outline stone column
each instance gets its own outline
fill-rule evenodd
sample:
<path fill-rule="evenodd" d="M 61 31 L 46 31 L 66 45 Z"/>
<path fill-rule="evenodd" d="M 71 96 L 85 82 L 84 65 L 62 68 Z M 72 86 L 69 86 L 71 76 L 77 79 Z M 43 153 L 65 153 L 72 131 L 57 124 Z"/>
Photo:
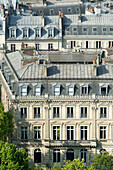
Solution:
<path fill-rule="evenodd" d="M 96 115 L 96 108 L 94 107 L 92 107 L 92 139 L 95 140 L 96 138 L 96 121 L 95 123 Z"/>

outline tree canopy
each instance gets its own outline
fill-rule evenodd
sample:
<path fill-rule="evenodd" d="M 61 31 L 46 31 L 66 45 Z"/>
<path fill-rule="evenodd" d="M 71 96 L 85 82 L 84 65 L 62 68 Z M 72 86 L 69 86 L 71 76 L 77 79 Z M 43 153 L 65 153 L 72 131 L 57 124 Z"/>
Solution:
<path fill-rule="evenodd" d="M 0 170 L 11 170 L 9 169 L 14 170 L 28 170 L 29 168 L 29 158 L 27 153 L 23 148 L 19 148 L 19 150 L 16 145 L 12 144 L 7 143 L 9 142 L 4 143 L 2 140 L 0 143 Z"/>
<path fill-rule="evenodd" d="M 0 140 L 6 141 L 8 137 L 13 131 L 13 117 L 12 113 L 8 112 L 4 112 L 4 108 L 2 104 L 0 102 Z"/>

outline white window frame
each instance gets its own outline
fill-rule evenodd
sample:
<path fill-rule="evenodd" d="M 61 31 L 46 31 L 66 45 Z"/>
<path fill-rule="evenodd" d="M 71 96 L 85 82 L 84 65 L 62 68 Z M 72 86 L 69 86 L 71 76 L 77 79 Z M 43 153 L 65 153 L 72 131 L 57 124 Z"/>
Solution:
<path fill-rule="evenodd" d="M 107 127 L 106 125 L 100 125 L 99 127 L 99 139 L 102 140 L 106 140 L 107 139 Z M 100 133 L 101 135 L 100 131 L 103 131 L 102 132 L 102 138 L 100 138 Z M 106 131 L 106 138 L 104 135 L 104 130 Z M 101 127 L 105 128 L 104 127 L 106 128 L 106 129 L 102 129 L 100 130 Z"/>
<path fill-rule="evenodd" d="M 83 118 L 88 118 L 88 107 L 86 106 L 81 106 L 80 109 L 80 117 Z M 85 111 L 85 107 L 87 109 L 87 113 L 86 114 Z M 83 117 L 82 114 L 82 107 L 83 109 Z M 86 115 L 87 114 L 87 117 Z"/>
<path fill-rule="evenodd" d="M 20 86 L 20 96 L 26 96 L 27 96 L 28 91 L 27 93 L 28 86 L 27 85 L 24 85 Z M 23 92 L 23 88 L 27 90 Z M 23 94 L 24 94 L 25 95 L 23 95 Z"/>
<path fill-rule="evenodd" d="M 60 159 L 59 163 L 61 160 L 61 156 L 60 149 L 54 149 L 53 152 L 53 163 L 58 163 L 58 153 L 60 153 Z M 54 162 L 54 152 L 56 155 L 56 162 Z"/>
<path fill-rule="evenodd" d="M 55 84 L 57 85 L 53 85 L 53 95 L 55 96 L 59 96 L 60 94 L 61 89 L 60 91 L 61 88 L 61 85 Z M 58 89 L 57 92 L 56 94 L 56 89 Z"/>
<path fill-rule="evenodd" d="M 81 149 L 80 152 L 80 158 L 81 162 L 84 157 L 85 158 L 85 153 L 86 155 L 86 162 L 85 159 L 84 159 L 84 164 L 86 167 L 87 157 L 87 150 L 85 149 Z M 83 152 L 83 157 L 81 157 L 81 155 Z"/>
<path fill-rule="evenodd" d="M 67 85 L 67 95 L 69 96 L 73 96 L 74 94 L 74 85 Z M 70 91 L 70 89 L 71 89 L 71 90 Z"/>
<path fill-rule="evenodd" d="M 23 38 L 29 38 L 29 28 L 23 28 Z"/>
<path fill-rule="evenodd" d="M 41 118 L 41 109 L 40 107 L 36 106 L 36 107 L 33 107 L 33 112 L 34 116 L 33 114 L 34 118 L 34 119 L 38 119 Z M 35 113 L 34 112 L 35 108 L 36 108 L 36 114 L 37 116 L 35 118 Z M 39 114 L 40 116 L 38 116 Z M 40 111 L 39 112 L 39 110 L 40 110 Z"/>
<path fill-rule="evenodd" d="M 53 136 L 53 140 L 61 140 L 61 130 L 61 126 L 59 125 L 53 125 L 52 130 Z M 56 139 L 54 139 L 54 131 L 53 133 L 54 129 L 53 127 L 59 127 L 60 127 L 60 129 L 58 129 L 56 128 L 55 130 L 56 132 L 55 131 L 56 135 Z M 57 139 L 57 131 L 60 130 L 60 139 Z"/>
<path fill-rule="evenodd" d="M 28 128 L 27 126 L 21 126 L 20 129 L 20 139 L 22 140 L 27 140 L 28 139 Z M 25 139 L 25 131 L 27 131 L 27 139 Z M 24 132 L 24 138 L 22 139 L 21 136 L 22 138 L 21 134 L 22 136 L 22 131 Z M 23 130 L 21 128 L 23 127 L 24 128 Z M 26 130 L 25 127 L 26 128 L 27 128 Z"/>
<path fill-rule="evenodd" d="M 86 125 L 81 125 L 80 128 L 80 140 L 84 140 L 88 140 L 88 126 Z M 85 131 L 87 131 L 87 139 L 85 139 Z M 83 139 L 82 139 L 81 132 L 84 131 L 83 134 Z M 83 128 L 81 131 L 81 127 L 87 127 L 87 129 Z"/>
<path fill-rule="evenodd" d="M 9 37 L 12 38 L 16 38 L 16 27 L 10 27 L 9 30 Z M 13 35 L 12 33 L 13 30 Z"/>
<path fill-rule="evenodd" d="M 80 85 L 80 94 L 81 96 L 88 95 L 89 90 L 88 92 L 89 85 L 87 84 L 83 84 L 85 85 Z M 85 90 L 81 90 L 83 89 L 81 88 L 86 88 L 86 95 L 85 93 Z M 83 91 L 84 91 L 83 93 L 82 91 Z"/>
<path fill-rule="evenodd" d="M 60 107 L 57 106 L 53 106 L 53 118 L 60 118 Z M 54 112 L 54 107 L 56 111 L 56 113 L 54 113 Z M 59 113 L 58 112 L 59 109 Z M 59 114 L 59 116 L 57 115 Z M 55 114 L 55 115 L 54 116 L 54 114 Z"/>
<path fill-rule="evenodd" d="M 34 136 L 34 140 L 36 140 L 40 139 L 38 140 L 42 139 L 42 126 L 38 125 L 36 125 L 36 127 L 35 125 L 33 129 L 34 131 L 33 130 Z M 37 133 L 37 138 L 35 138 L 35 128 Z M 40 138 L 38 138 L 38 132 L 40 132 Z"/>
<path fill-rule="evenodd" d="M 48 30 L 48 38 L 53 38 L 54 36 L 54 27 L 49 27 Z"/>
<path fill-rule="evenodd" d="M 108 94 L 108 84 L 100 84 L 100 95 L 102 95 L 101 92 L 102 94 L 101 90 L 102 88 L 106 88 L 106 94 L 103 96 L 107 96 Z"/>
<path fill-rule="evenodd" d="M 35 28 L 35 37 L 37 38 L 41 38 L 41 28 L 39 27 L 40 28 Z"/>
<path fill-rule="evenodd" d="M 28 115 L 28 108 L 26 107 L 21 107 L 20 110 L 20 118 L 23 119 L 27 119 Z M 25 108 L 26 110 L 26 117 L 25 114 Z M 23 112 L 23 116 L 22 117 L 22 112 Z M 22 111 L 22 110 L 23 110 L 23 111 Z"/>
<path fill-rule="evenodd" d="M 67 106 L 67 118 L 73 118 L 74 117 L 74 109 L 73 106 Z M 69 108 L 69 113 L 68 113 L 68 108 Z M 73 110 L 73 113 L 71 111 L 71 109 Z M 73 114 L 73 116 L 72 115 Z M 73 109 L 72 109 L 73 108 Z"/>
<path fill-rule="evenodd" d="M 75 126 L 73 125 L 67 125 L 66 127 L 66 138 L 67 140 L 75 140 Z M 67 131 L 70 131 L 70 138 L 69 136 L 70 139 L 68 139 L 67 138 L 68 137 L 67 133 L 69 132 Z M 71 132 L 72 130 L 73 132 L 73 139 L 71 139 Z M 67 127 L 71 127 L 70 128 L 70 129 L 67 128 Z M 72 126 L 74 128 L 72 129 L 71 129 Z"/>
<path fill-rule="evenodd" d="M 102 106 L 104 107 L 102 107 L 101 105 L 100 110 L 100 118 L 106 118 L 107 118 L 107 107 Z M 103 111 L 102 112 L 104 113 L 101 113 L 101 111 L 102 109 Z M 106 113 L 106 117 L 105 116 L 105 111 Z M 106 108 L 106 111 L 105 110 Z"/>
<path fill-rule="evenodd" d="M 34 96 L 40 96 L 41 94 L 41 85 L 37 85 L 33 87 L 33 92 Z M 37 92 L 37 90 L 38 90 L 38 91 Z"/>

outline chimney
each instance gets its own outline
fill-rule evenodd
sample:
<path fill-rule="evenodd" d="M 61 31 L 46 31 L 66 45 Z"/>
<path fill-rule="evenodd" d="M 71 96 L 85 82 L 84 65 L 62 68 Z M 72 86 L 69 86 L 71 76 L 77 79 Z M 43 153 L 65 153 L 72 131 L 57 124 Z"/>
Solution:
<path fill-rule="evenodd" d="M 97 52 L 97 65 L 101 64 L 100 63 L 100 56 Z"/>
<path fill-rule="evenodd" d="M 94 58 L 93 67 L 92 76 L 96 77 L 97 75 L 97 69 L 96 60 Z"/>
<path fill-rule="evenodd" d="M 45 25 L 45 21 L 44 14 L 42 14 L 42 24 L 43 28 Z"/>
<path fill-rule="evenodd" d="M 17 15 L 20 15 L 20 7 L 18 5 L 17 11 Z"/>
<path fill-rule="evenodd" d="M 32 9 L 30 13 L 31 15 L 32 17 Z"/>
<path fill-rule="evenodd" d="M 46 0 L 43 0 L 43 5 L 46 6 L 47 4 Z"/>
<path fill-rule="evenodd" d="M 4 4 L 2 4 L 1 13 L 2 16 L 4 16 L 5 12 Z"/>
<path fill-rule="evenodd" d="M 9 13 L 7 13 L 5 19 L 6 17 L 6 28 L 8 26 L 9 20 Z"/>
<path fill-rule="evenodd" d="M 78 17 L 78 21 L 81 22 L 81 17 L 82 19 L 81 14 L 79 11 Z"/>
<path fill-rule="evenodd" d="M 62 14 L 60 9 L 59 14 L 59 23 L 58 21 L 59 25 L 59 36 L 62 37 L 62 33 L 63 25 L 63 12 Z"/>
<path fill-rule="evenodd" d="M 44 60 L 44 77 L 47 77 L 47 67 L 46 60 Z"/>

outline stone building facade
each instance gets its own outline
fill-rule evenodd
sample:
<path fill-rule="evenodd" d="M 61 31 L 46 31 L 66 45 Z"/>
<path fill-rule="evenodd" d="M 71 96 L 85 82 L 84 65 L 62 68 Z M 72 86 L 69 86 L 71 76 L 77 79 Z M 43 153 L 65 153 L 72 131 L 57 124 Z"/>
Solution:
<path fill-rule="evenodd" d="M 45 62 L 41 65 L 38 59 L 35 63 L 30 59 L 31 63 L 27 64 L 24 63 L 25 61 L 21 52 L 12 52 L 14 53 L 4 54 L 1 64 L 0 76 L 1 82 L 1 100 L 4 105 L 5 111 L 12 110 L 14 117 L 14 132 L 12 135 L 12 143 L 16 144 L 19 147 L 24 147 L 28 152 L 30 156 L 30 164 L 37 163 L 43 166 L 51 166 L 55 163 L 61 162 L 64 163 L 67 159 L 72 160 L 75 158 L 85 159 L 85 163 L 86 167 L 90 163 L 90 159 L 100 152 L 104 149 L 112 155 L 113 143 L 113 94 L 113 69 L 112 65 L 108 64 L 103 65 L 95 61 L 94 64 L 53 64 Z"/>

